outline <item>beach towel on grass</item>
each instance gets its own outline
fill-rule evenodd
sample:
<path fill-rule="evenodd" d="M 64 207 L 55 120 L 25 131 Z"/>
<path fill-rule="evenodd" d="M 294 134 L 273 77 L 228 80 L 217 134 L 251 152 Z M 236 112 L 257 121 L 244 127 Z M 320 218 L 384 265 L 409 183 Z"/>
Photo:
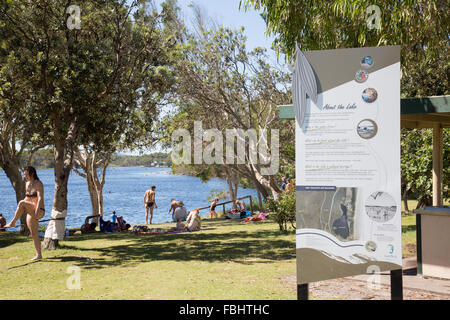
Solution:
<path fill-rule="evenodd" d="M 230 211 L 229 213 L 228 211 L 227 217 L 230 219 L 243 219 L 251 215 L 251 212 L 249 211 L 247 211 L 244 213 L 234 211 Z"/>
<path fill-rule="evenodd" d="M 260 212 L 258 216 L 252 217 L 248 217 L 244 219 L 243 219 L 242 223 L 253 222 L 265 220 L 269 219 L 267 218 L 268 214 L 265 212 Z"/>
<path fill-rule="evenodd" d="M 151 229 L 145 226 L 135 226 L 133 229 L 133 233 L 138 234 L 168 234 L 179 233 L 194 232 L 203 231 L 201 230 L 196 231 L 184 230 L 175 230 L 169 229 L 155 228 L 151 228 Z"/>

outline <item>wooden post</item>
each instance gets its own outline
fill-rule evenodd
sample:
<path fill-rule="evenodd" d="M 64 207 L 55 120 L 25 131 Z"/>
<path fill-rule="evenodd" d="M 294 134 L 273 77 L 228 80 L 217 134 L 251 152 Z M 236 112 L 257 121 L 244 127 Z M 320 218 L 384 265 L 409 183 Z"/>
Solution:
<path fill-rule="evenodd" d="M 443 166 L 443 138 L 442 127 L 440 123 L 436 123 L 433 128 L 433 151 L 432 155 L 433 159 L 433 195 L 433 206 L 443 206 L 442 188 Z"/>
<path fill-rule="evenodd" d="M 421 214 L 416 214 L 416 246 L 417 266 L 417 275 L 421 275 L 423 274 L 422 265 L 422 252 L 421 233 L 422 233 L 421 228 Z"/>
<path fill-rule="evenodd" d="M 390 271 L 391 281 L 391 300 L 403 300 L 403 292 L 402 273 L 402 269 L 398 269 L 396 270 L 392 270 Z"/>
<path fill-rule="evenodd" d="M 225 206 L 225 204 L 223 204 L 223 215 L 226 215 Z"/>
<path fill-rule="evenodd" d="M 298 284 L 297 287 L 297 299 L 300 300 L 308 300 L 309 296 L 309 290 L 307 282 L 306 284 Z"/>

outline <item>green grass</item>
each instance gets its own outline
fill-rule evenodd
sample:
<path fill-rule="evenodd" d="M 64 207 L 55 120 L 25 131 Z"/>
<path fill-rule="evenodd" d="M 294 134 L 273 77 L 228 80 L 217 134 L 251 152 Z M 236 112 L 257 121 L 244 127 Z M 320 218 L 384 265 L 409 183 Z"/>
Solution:
<path fill-rule="evenodd" d="M 402 217 L 402 250 L 404 258 L 411 257 L 416 255 L 416 217 L 413 213 L 412 215 L 407 215 Z"/>
<path fill-rule="evenodd" d="M 32 263 L 28 260 L 35 254 L 31 240 L 14 233 L 0 233 L 0 288 L 0 300 L 7 299 L 296 299 L 296 291 L 283 284 L 283 278 L 295 274 L 295 236 L 293 232 L 285 234 L 279 232 L 277 224 L 269 222 L 242 224 L 234 220 L 203 220 L 203 232 L 159 235 L 107 234 L 74 235 L 61 242 L 61 249 L 43 252 L 44 260 Z M 66 283 L 71 275 L 67 271 L 70 266 L 80 267 L 81 290 L 68 290 Z M 168 227 L 167 223 L 157 227 Z"/>
<path fill-rule="evenodd" d="M 166 300 L 176 299 L 296 299 L 295 283 L 291 286 L 286 286 L 286 279 L 295 277 L 296 270 L 295 233 L 280 233 L 278 225 L 269 221 L 243 224 L 235 220 L 202 220 L 203 232 L 150 235 L 135 235 L 131 233 L 74 235 L 61 242 L 61 248 L 54 251 L 43 251 L 44 260 L 39 262 L 28 261 L 35 254 L 31 239 L 14 232 L 0 233 L 0 300 L 13 299 L 158 299 Z M 414 256 L 416 238 L 415 215 L 402 216 L 403 257 Z M 69 290 L 66 284 L 71 274 L 66 272 L 72 265 L 80 268 L 81 290 Z M 171 227 L 173 223 L 152 226 L 164 228 Z"/>
<path fill-rule="evenodd" d="M 404 258 L 416 256 L 416 247 L 417 249 L 416 242 L 416 218 L 415 214 L 409 213 L 409 214 L 404 212 L 404 206 L 402 200 L 402 248 Z M 411 212 L 416 208 L 418 201 L 416 200 L 408 200 L 408 206 Z M 450 206 L 450 202 L 444 201 L 444 206 Z"/>

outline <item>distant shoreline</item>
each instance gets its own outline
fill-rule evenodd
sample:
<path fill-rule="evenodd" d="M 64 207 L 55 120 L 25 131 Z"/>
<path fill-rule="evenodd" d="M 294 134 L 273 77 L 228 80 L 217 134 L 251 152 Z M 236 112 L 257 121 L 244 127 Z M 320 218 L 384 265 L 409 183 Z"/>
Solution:
<path fill-rule="evenodd" d="M 171 167 L 165 167 L 147 166 L 132 166 L 114 165 L 109 165 L 108 168 L 114 167 L 115 168 L 152 168 L 167 169 L 171 169 Z M 38 170 L 54 170 L 54 167 L 35 167 L 37 171 Z M 0 171 L 4 171 L 1 167 L 0 170 Z"/>

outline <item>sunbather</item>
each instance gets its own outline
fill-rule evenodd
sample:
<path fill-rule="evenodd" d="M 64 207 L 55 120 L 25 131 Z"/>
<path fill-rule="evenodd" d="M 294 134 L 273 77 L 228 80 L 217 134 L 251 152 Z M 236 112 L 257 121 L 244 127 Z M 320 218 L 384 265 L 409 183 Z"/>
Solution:
<path fill-rule="evenodd" d="M 96 229 L 97 223 L 93 222 L 89 223 L 89 221 L 90 219 L 98 217 L 98 215 L 93 215 L 95 216 L 89 216 L 85 219 L 85 223 L 81 226 L 80 231 L 81 229 L 81 233 L 95 233 L 96 231 Z"/>

